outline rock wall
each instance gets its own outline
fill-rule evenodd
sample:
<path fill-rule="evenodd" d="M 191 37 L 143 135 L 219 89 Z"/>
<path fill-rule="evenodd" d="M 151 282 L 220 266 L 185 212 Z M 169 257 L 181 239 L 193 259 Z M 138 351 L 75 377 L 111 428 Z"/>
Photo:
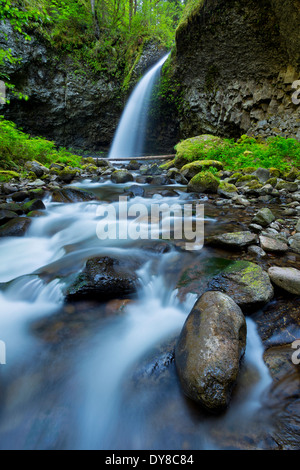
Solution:
<path fill-rule="evenodd" d="M 238 0 L 205 0 L 202 5 L 183 22 L 178 29 L 176 39 L 176 52 L 172 60 L 173 73 L 172 82 L 181 84 L 181 100 L 177 122 L 179 137 L 185 138 L 204 133 L 210 133 L 222 136 L 237 137 L 244 133 L 267 136 L 280 134 L 300 139 L 300 105 L 293 104 L 292 97 L 294 91 L 291 84 L 300 79 L 300 37 L 299 33 L 300 13 L 300 0 Z"/>
<path fill-rule="evenodd" d="M 8 119 L 13 121 L 25 131 L 35 135 L 42 136 L 55 141 L 58 145 L 91 151 L 107 151 L 112 141 L 119 120 L 129 94 L 139 78 L 151 66 L 164 54 L 165 50 L 154 44 L 147 44 L 132 72 L 132 76 L 127 89 L 122 87 L 124 76 L 113 80 L 108 74 L 102 73 L 96 74 L 84 74 L 78 70 L 78 65 L 71 55 L 63 55 L 49 46 L 45 41 L 33 35 L 31 42 L 24 42 L 24 39 L 13 31 L 9 24 L 1 24 L 0 31 L 0 47 L 11 49 L 14 56 L 23 58 L 19 64 L 7 65 L 6 70 L 17 90 L 28 96 L 29 101 L 19 100 L 11 94 L 11 104 L 0 108 L 1 113 Z M 155 141 L 155 134 L 150 137 Z"/>

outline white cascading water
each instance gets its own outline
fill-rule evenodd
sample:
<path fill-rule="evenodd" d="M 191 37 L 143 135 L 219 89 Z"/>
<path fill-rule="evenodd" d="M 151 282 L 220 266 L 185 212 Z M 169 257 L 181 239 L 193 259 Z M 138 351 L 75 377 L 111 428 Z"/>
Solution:
<path fill-rule="evenodd" d="M 135 88 L 127 103 L 116 132 L 109 155 L 109 159 L 118 159 L 122 158 L 127 159 L 142 156 L 149 110 L 149 105 L 153 88 L 159 76 L 162 67 L 170 55 L 167 54 L 144 76 Z"/>
<path fill-rule="evenodd" d="M 141 256 L 145 260 L 145 253 L 125 240 L 100 242 L 96 235 L 96 228 L 99 221 L 97 214 L 97 203 L 57 204 L 45 201 L 47 208 L 46 216 L 34 219 L 28 234 L 23 238 L 2 240 L 0 244 L 1 267 L 0 281 L 10 283 L 0 294 L 0 325 L 1 339 L 7 343 L 7 371 L 9 376 L 10 371 L 24 362 L 28 377 L 17 393 L 9 395 L 1 416 L 0 425 L 1 448 L 18 448 L 25 445 L 17 440 L 26 434 L 26 413 L 38 420 L 44 409 L 44 392 L 36 399 L 36 390 L 43 390 L 43 382 L 39 383 L 36 361 L 42 352 L 42 346 L 28 330 L 30 323 L 42 318 L 50 317 L 63 306 L 62 292 L 69 273 L 81 269 L 88 257 L 103 255 Z M 181 266 L 186 254 L 173 251 L 162 255 L 148 254 L 148 261 L 138 273 L 140 284 L 139 296 L 136 302 L 128 307 L 126 315 L 113 319 L 93 334 L 85 348 L 84 354 L 71 350 L 71 358 L 62 356 L 61 361 L 71 361 L 76 386 L 70 385 L 68 376 L 58 387 L 57 395 L 62 403 L 72 403 L 72 433 L 68 435 L 67 447 L 87 449 L 114 448 L 116 431 L 129 424 L 122 419 L 122 390 L 128 371 L 149 349 L 179 332 L 196 298 L 192 295 L 183 304 L 178 301 L 174 287 L 169 285 L 166 276 L 170 265 Z M 261 341 L 250 319 L 248 325 L 248 345 L 245 362 L 253 363 L 260 378 L 239 405 L 243 407 L 244 414 L 259 407 L 261 394 L 269 383 L 267 370 L 263 363 Z M 126 433 L 126 439 L 130 448 L 142 448 L 145 444 L 143 434 L 135 428 L 154 436 L 156 432 L 155 428 L 145 431 L 146 425 L 143 416 L 143 399 L 135 404 L 140 413 L 131 416 L 133 435 Z M 46 420 L 37 434 L 31 437 L 30 447 L 47 448 L 51 425 Z M 7 430 L 14 421 L 20 422 L 17 435 L 7 443 Z M 39 273 L 50 272 L 55 279 L 46 283 L 39 277 Z M 172 203 L 185 203 L 185 192 L 172 199 Z M 129 205 L 143 200 L 146 205 L 151 204 L 151 199 L 139 198 L 130 199 Z M 227 418 L 235 417 L 234 406 L 228 411 Z M 59 279 L 61 270 L 67 277 Z M 203 434 L 209 434 L 204 423 Z M 213 447 L 206 438 L 206 447 Z M 21 277 L 14 280 L 19 272 Z M 30 372 L 35 379 L 32 383 Z M 94 188 L 102 186 L 94 183 Z"/>

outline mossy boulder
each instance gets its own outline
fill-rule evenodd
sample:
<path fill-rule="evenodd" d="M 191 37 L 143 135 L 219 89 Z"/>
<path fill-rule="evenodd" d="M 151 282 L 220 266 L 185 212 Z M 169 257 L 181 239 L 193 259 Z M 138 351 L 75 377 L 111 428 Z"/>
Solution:
<path fill-rule="evenodd" d="M 63 170 L 58 172 L 58 175 L 60 179 L 61 180 L 65 183 L 67 184 L 72 182 L 75 177 L 79 174 L 78 171 L 78 169 L 70 167 L 67 167 Z"/>
<path fill-rule="evenodd" d="M 300 178 L 300 172 L 297 168 L 293 167 L 291 170 L 284 175 L 284 179 L 289 182 L 294 182 L 295 180 Z"/>
<path fill-rule="evenodd" d="M 256 180 L 248 181 L 246 185 L 248 189 L 255 193 L 263 187 L 263 185 Z"/>
<path fill-rule="evenodd" d="M 221 181 L 217 191 L 220 196 L 224 197 L 229 199 L 237 195 L 238 191 L 237 187 L 234 185 L 224 181 Z"/>
<path fill-rule="evenodd" d="M 220 182 L 211 172 L 201 172 L 192 178 L 188 185 L 188 192 L 205 193 L 210 193 L 214 194 L 217 193 Z"/>
<path fill-rule="evenodd" d="M 242 173 L 246 175 L 251 174 L 253 174 L 256 170 L 256 168 L 254 167 L 246 167 L 248 168 L 243 168 L 239 170 L 241 174 Z"/>
<path fill-rule="evenodd" d="M 280 191 L 281 190 L 283 190 L 289 192 L 296 192 L 298 189 L 298 184 L 295 182 L 290 182 L 282 180 L 281 180 L 277 182 L 276 189 Z"/>
<path fill-rule="evenodd" d="M 283 175 L 282 174 L 281 170 L 274 168 L 269 168 L 270 176 L 272 178 L 279 178 Z"/>
<path fill-rule="evenodd" d="M 124 184 L 128 182 L 133 182 L 134 180 L 134 178 L 132 174 L 127 170 L 126 170 L 120 169 L 122 170 L 117 170 L 112 173 L 111 178 L 112 182 L 116 184 Z"/>
<path fill-rule="evenodd" d="M 208 285 L 208 290 L 214 290 L 226 293 L 228 295 L 246 312 L 250 312 L 258 309 L 272 300 L 274 294 L 274 290 L 268 275 L 260 266 L 250 262 L 244 261 L 235 261 L 220 274 L 215 277 Z"/>
<path fill-rule="evenodd" d="M 230 250 L 240 250 L 245 248 L 251 245 L 258 243 L 258 239 L 257 235 L 252 233 L 249 230 L 244 232 L 236 232 L 228 233 L 217 235 L 210 237 L 206 240 L 206 245 L 223 248 Z"/>
<path fill-rule="evenodd" d="M 3 183 L 8 182 L 13 179 L 19 179 L 20 177 L 19 173 L 12 171 L 2 171 L 1 169 L 0 174 L 0 183 Z"/>
<path fill-rule="evenodd" d="M 259 210 L 254 217 L 252 222 L 255 224 L 257 224 L 263 227 L 268 227 L 271 223 L 275 221 L 276 218 L 275 217 L 271 210 L 268 208 L 264 208 L 260 210 Z"/>
<path fill-rule="evenodd" d="M 33 211 L 41 210 L 45 210 L 46 208 L 43 202 L 44 201 L 42 201 L 38 199 L 35 199 L 23 204 L 22 208 L 24 213 L 27 214 Z"/>
<path fill-rule="evenodd" d="M 248 174 L 250 175 L 244 175 L 239 178 L 238 177 L 237 183 L 236 181 L 237 186 L 244 186 L 242 185 L 249 183 L 247 182 L 257 181 L 257 182 L 259 181 L 257 176 L 252 175 Z"/>
<path fill-rule="evenodd" d="M 181 142 L 175 147 L 176 153 L 175 162 L 175 166 L 180 169 L 185 165 L 194 161 L 199 160 L 205 160 L 208 152 L 214 148 L 224 146 L 224 141 L 220 138 L 212 135 L 206 134 L 208 135 L 202 135 L 185 140 Z"/>
<path fill-rule="evenodd" d="M 203 160 L 201 161 L 196 161 L 188 164 L 183 167 L 182 167 L 181 171 L 180 171 L 183 176 L 189 180 L 191 179 L 199 173 L 204 171 L 208 171 L 210 168 L 214 168 L 219 171 L 223 169 L 224 165 L 220 162 L 219 161 L 207 160 Z"/>
<path fill-rule="evenodd" d="M 278 178 L 274 177 L 273 177 L 269 179 L 266 184 L 268 184 L 272 186 L 274 188 L 276 187 L 278 180 Z"/>

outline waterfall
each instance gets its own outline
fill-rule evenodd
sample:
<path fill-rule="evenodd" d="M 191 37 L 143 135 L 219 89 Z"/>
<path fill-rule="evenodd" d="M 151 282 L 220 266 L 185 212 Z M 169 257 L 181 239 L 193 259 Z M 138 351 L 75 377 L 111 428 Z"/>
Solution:
<path fill-rule="evenodd" d="M 109 155 L 109 159 L 117 159 L 122 158 L 126 159 L 141 156 L 143 152 L 143 148 L 144 144 L 149 112 L 149 107 L 152 91 L 163 65 L 169 57 L 168 53 L 144 76 L 135 88 L 129 99 L 124 111 L 117 129 Z"/>

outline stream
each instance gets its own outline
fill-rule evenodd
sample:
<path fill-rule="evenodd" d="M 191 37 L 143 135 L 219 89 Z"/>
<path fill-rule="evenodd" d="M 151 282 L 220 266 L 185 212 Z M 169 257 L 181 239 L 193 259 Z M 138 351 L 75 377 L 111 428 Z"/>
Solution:
<path fill-rule="evenodd" d="M 50 198 L 45 200 L 46 209 L 45 216 L 35 218 L 25 238 L 5 238 L 0 245 L 1 268 L 0 321 L 1 338 L 7 345 L 7 365 L 0 368 L 0 449 L 204 449 L 227 448 L 228 435 L 238 437 L 242 430 L 253 429 L 258 436 L 257 425 L 263 429 L 270 424 L 262 410 L 271 379 L 263 359 L 263 347 L 253 320 L 248 319 L 248 338 L 246 355 L 239 383 L 229 410 L 220 417 L 213 417 L 196 408 L 181 392 L 172 355 L 175 340 L 198 296 L 189 293 L 182 301 L 176 288 L 182 269 L 198 257 L 200 264 L 210 262 L 210 270 L 214 268 L 214 262 L 204 248 L 197 256 L 180 249 L 170 241 L 167 250 L 160 251 L 158 241 L 100 241 L 96 234 L 98 222 L 97 207 L 103 203 L 115 206 L 117 198 L 124 189 L 124 185 L 83 182 L 76 186 L 93 192 L 101 201 L 67 204 L 53 203 Z M 139 286 L 137 294 L 133 295 L 122 313 L 110 313 L 110 303 L 86 301 L 73 304 L 64 302 L 65 289 L 84 266 L 88 258 L 103 255 L 138 261 L 137 271 Z M 171 202 L 184 203 L 188 194 L 179 185 Z M 153 199 L 147 196 L 130 199 L 129 205 L 139 202 L 149 205 Z M 216 218 L 207 216 L 206 223 L 213 228 L 216 223 Z"/>

